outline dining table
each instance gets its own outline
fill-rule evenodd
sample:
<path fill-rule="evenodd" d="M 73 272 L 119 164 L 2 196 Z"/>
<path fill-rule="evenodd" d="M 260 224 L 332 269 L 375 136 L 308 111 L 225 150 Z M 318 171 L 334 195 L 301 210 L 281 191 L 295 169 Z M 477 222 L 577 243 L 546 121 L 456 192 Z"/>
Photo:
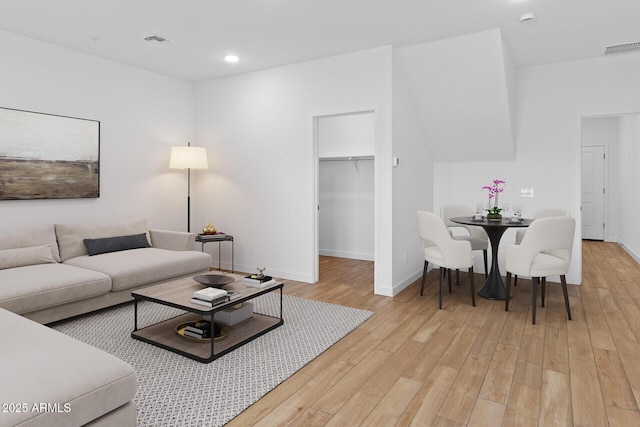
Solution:
<path fill-rule="evenodd" d="M 506 288 L 501 276 L 498 263 L 498 251 L 500 240 L 507 229 L 514 227 L 519 228 L 528 227 L 534 219 L 522 218 L 516 219 L 504 217 L 498 220 L 488 220 L 485 216 L 480 219 L 474 219 L 474 217 L 455 217 L 450 219 L 454 223 L 471 226 L 479 226 L 484 229 L 490 241 L 492 256 L 490 272 L 483 285 L 477 294 L 483 298 L 495 300 L 504 300 L 511 297 L 511 295 L 507 295 Z"/>

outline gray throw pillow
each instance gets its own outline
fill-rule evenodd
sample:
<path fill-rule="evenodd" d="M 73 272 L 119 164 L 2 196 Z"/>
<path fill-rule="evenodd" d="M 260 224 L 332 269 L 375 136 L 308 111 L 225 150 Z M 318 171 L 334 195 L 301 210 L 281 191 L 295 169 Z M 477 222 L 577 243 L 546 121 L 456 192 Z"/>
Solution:
<path fill-rule="evenodd" d="M 89 256 L 106 253 L 141 248 L 146 248 L 150 246 L 146 237 L 146 233 L 142 233 L 140 234 L 93 239 L 82 239 L 85 245 Z"/>

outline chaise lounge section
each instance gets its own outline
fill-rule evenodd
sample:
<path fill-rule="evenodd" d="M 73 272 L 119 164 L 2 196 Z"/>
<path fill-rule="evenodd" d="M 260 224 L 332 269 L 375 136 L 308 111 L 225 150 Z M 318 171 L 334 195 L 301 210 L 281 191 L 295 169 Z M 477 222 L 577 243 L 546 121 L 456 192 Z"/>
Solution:
<path fill-rule="evenodd" d="M 42 325 L 132 300 L 131 292 L 140 288 L 209 271 L 212 256 L 194 250 L 195 239 L 193 234 L 147 228 L 146 218 L 105 224 L 51 224 L 16 230 L 0 230 L 0 341 L 3 349 L 0 355 L 0 426 L 136 426 L 136 409 L 133 400 L 136 390 L 135 372 L 130 365 L 114 356 Z"/>

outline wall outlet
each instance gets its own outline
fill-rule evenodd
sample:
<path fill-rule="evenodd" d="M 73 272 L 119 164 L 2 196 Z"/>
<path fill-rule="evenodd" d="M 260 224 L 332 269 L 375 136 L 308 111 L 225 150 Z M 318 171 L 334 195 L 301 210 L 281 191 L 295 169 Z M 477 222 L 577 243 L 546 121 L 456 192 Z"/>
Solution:
<path fill-rule="evenodd" d="M 523 197 L 530 198 L 534 197 L 534 191 L 531 187 L 531 189 L 521 189 L 520 192 L 521 193 L 520 196 Z"/>

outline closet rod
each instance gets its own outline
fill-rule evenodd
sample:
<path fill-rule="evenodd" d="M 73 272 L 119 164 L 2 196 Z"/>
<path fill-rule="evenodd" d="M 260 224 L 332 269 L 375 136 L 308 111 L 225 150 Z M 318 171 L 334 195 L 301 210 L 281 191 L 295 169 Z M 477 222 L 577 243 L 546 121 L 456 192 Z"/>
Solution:
<path fill-rule="evenodd" d="M 368 160 L 374 160 L 375 157 L 372 155 L 368 155 L 370 156 L 348 156 L 326 157 L 321 157 L 320 156 L 319 161 L 347 161 Z"/>

